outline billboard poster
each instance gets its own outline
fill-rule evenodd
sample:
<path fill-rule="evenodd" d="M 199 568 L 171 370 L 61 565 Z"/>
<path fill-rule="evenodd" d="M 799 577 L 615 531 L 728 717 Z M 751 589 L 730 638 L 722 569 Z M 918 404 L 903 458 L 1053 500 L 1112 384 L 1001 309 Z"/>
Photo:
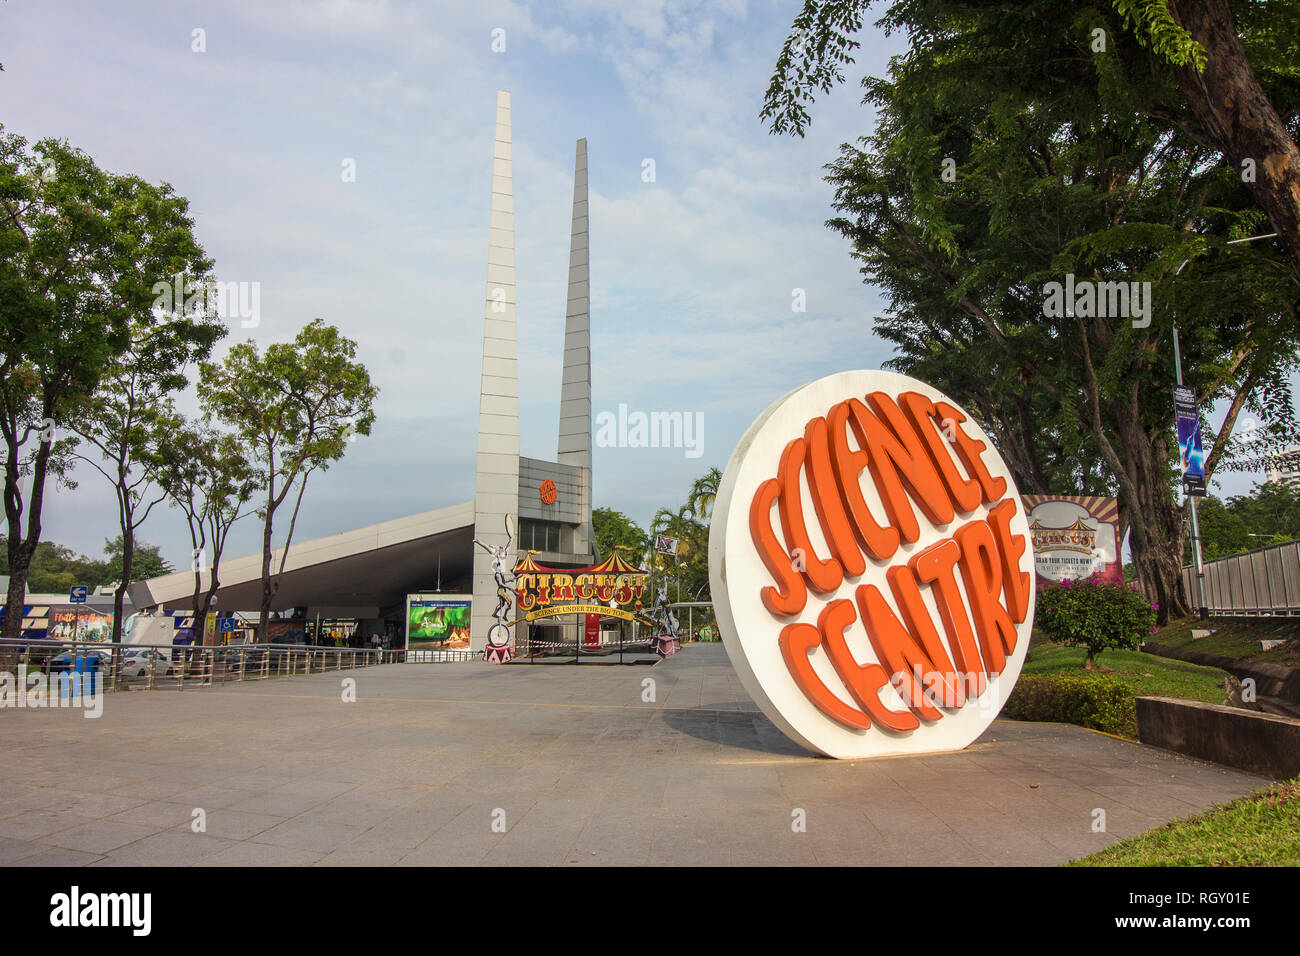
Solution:
<path fill-rule="evenodd" d="M 1196 404 L 1195 392 L 1190 388 L 1178 385 L 1175 389 L 1175 407 L 1183 493 L 1188 496 L 1204 497 L 1206 493 L 1205 471 L 1204 467 L 1205 455 L 1202 445 L 1201 424 Z"/>
<path fill-rule="evenodd" d="M 300 645 L 308 644 L 305 619 L 294 619 L 282 620 L 268 620 L 267 625 L 267 640 L 271 643 L 276 643 Z"/>
<path fill-rule="evenodd" d="M 585 649 L 597 649 L 600 643 L 599 636 L 599 632 L 600 614 L 586 614 L 584 617 L 584 638 L 583 643 Z"/>
<path fill-rule="evenodd" d="M 1037 590 L 1066 579 L 1081 580 L 1098 573 L 1106 580 L 1122 580 L 1121 552 L 1118 531 L 1118 501 L 1112 497 L 1022 495 L 1033 542 Z"/>
<path fill-rule="evenodd" d="M 49 611 L 47 637 L 56 640 L 76 640 L 100 642 L 111 641 L 113 616 L 111 613 L 103 613 L 83 605 L 64 609 L 54 608 Z"/>
<path fill-rule="evenodd" d="M 630 564 L 616 553 L 597 565 L 583 568 L 557 568 L 538 565 L 530 553 L 523 556 L 514 567 L 514 587 L 520 619 L 528 622 L 570 614 L 582 614 L 636 620 L 653 628 L 657 623 L 644 615 L 642 603 L 647 572 Z"/>
<path fill-rule="evenodd" d="M 443 649 L 468 649 L 470 645 L 470 624 L 471 594 L 410 594 L 407 599 L 406 650 Z"/>

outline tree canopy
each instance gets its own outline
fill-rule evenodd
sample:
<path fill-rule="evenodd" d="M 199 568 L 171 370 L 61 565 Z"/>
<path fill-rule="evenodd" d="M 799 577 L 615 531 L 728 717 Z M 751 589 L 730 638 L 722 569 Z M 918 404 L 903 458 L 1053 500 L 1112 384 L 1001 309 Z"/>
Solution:
<path fill-rule="evenodd" d="M 272 540 L 275 513 L 296 490 L 296 494 L 278 570 L 283 571 L 305 488 L 311 475 L 328 467 L 343 456 L 352 437 L 369 434 L 374 420 L 373 404 L 378 393 L 364 365 L 356 360 L 356 343 L 319 318 L 305 325 L 290 343 L 272 343 L 261 353 L 252 340 L 233 346 L 221 363 L 201 363 L 199 393 L 201 406 L 211 418 L 225 424 L 247 452 L 263 492 L 259 514 L 263 520 L 263 566 L 259 640 L 266 640 L 266 624 L 276 587 L 271 570 Z"/>
<path fill-rule="evenodd" d="M 30 563 L 39 542 L 46 481 L 50 476 L 71 486 L 72 424 L 82 420 L 115 362 L 131 348 L 132 329 L 153 324 L 154 285 L 178 277 L 206 277 L 212 265 L 195 237 L 187 201 L 165 183 L 154 185 L 138 177 L 101 170 L 88 155 L 62 141 L 47 138 L 30 147 L 25 139 L 0 129 L 0 438 L 3 442 L 7 560 L 12 571 L 3 634 L 17 638 L 21 624 L 19 610 Z"/>
<path fill-rule="evenodd" d="M 1268 223 L 1238 171 L 1186 128 L 1152 111 L 1150 103 L 1177 97 L 1175 75 L 1152 67 L 1114 11 L 1058 3 L 995 5 L 916 1 L 890 4 L 882 24 L 908 33 L 912 49 L 891 61 L 888 77 L 864 79 L 865 101 L 877 113 L 877 127 L 829 166 L 838 215 L 827 224 L 850 240 L 865 279 L 885 290 L 890 306 L 875 330 L 897 347 L 893 367 L 932 383 L 963 403 L 993 436 L 1023 492 L 1118 495 L 1142 581 L 1165 615 L 1187 607 L 1177 574 L 1183 549 L 1183 516 L 1175 496 L 1171 332 L 1180 328 L 1185 380 L 1203 404 L 1226 400 L 1228 411 L 1206 465 L 1212 475 L 1243 408 L 1280 427 L 1293 425 L 1288 377 L 1297 356 L 1297 286 L 1281 249 L 1271 242 L 1236 244 Z M 802 132 L 812 91 L 840 81 L 865 4 L 809 2 L 781 56 L 765 110 L 774 130 Z M 1076 285 L 1089 295 L 1063 303 L 1059 291 Z"/>

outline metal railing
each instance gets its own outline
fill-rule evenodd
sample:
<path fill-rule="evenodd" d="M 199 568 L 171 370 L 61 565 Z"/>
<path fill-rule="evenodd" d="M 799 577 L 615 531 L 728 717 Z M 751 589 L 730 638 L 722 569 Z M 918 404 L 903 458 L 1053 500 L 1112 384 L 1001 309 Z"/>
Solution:
<path fill-rule="evenodd" d="M 1211 615 L 1254 616 L 1285 616 L 1300 615 L 1300 540 L 1293 540 L 1210 561 L 1204 563 L 1206 605 Z M 1181 572 L 1186 592 L 1195 603 L 1196 585 L 1194 568 L 1188 565 Z"/>
<path fill-rule="evenodd" d="M 79 668 L 87 681 L 92 673 L 98 690 L 166 689 L 183 690 L 188 687 L 208 687 L 232 681 L 238 682 L 344 670 L 405 661 L 406 650 L 361 649 L 261 643 L 208 646 L 119 644 L 44 639 L 40 640 L 0 640 L 0 672 L 56 675 Z"/>
<path fill-rule="evenodd" d="M 480 659 L 482 655 L 467 649 L 414 649 L 404 652 L 404 662 L 409 663 L 432 663 L 465 662 Z"/>

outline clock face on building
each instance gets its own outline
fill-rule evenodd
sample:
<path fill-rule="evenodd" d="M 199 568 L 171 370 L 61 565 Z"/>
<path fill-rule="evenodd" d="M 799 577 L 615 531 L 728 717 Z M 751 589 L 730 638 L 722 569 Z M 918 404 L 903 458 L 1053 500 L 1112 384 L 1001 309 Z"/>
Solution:
<path fill-rule="evenodd" d="M 724 645 L 746 688 L 768 717 L 797 743 L 830 757 L 861 757 L 962 749 L 985 731 L 1012 691 L 1028 649 L 1034 609 L 1033 546 L 1023 507 L 1006 464 L 976 422 L 939 390 L 896 373 L 864 370 L 839 373 L 803 386 L 773 403 L 752 425 L 731 457 L 717 496 L 708 550 L 712 591 Z"/>

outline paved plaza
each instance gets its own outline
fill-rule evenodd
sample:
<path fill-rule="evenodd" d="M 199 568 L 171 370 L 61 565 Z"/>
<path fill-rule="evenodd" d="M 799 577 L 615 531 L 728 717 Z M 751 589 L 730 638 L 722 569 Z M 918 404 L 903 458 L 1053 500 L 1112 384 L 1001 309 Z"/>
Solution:
<path fill-rule="evenodd" d="M 106 697 L 102 718 L 86 720 L 79 710 L 0 710 L 0 865 L 579 865 L 652 864 L 1054 865 L 1262 786 L 1266 780 L 1066 725 L 996 721 L 983 737 L 961 754 L 848 761 L 811 757 L 789 742 L 749 701 L 720 645 L 696 645 L 657 666 L 398 665 L 178 692 L 124 692 Z M 342 701 L 342 679 L 356 679 L 356 702 Z M 1096 809 L 1105 810 L 1106 832 L 1092 832 Z M 206 833 L 191 831 L 196 808 L 205 816 Z M 655 702 L 642 702 L 646 679 L 654 680 Z"/>

